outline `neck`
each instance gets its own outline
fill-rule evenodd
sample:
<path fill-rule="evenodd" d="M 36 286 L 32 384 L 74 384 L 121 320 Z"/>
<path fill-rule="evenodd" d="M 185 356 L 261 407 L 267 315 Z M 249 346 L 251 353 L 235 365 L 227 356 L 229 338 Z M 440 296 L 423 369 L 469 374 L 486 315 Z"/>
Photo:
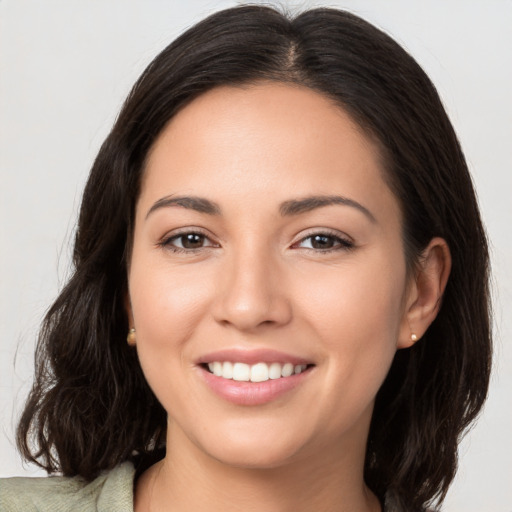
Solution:
<path fill-rule="evenodd" d="M 263 511 L 278 512 L 309 512 L 316 509 L 325 512 L 377 512 L 381 510 L 378 500 L 365 485 L 363 479 L 364 447 L 344 446 L 335 447 L 331 445 L 324 450 L 318 447 L 299 459 L 275 467 L 259 468 L 233 467 L 211 457 L 200 450 L 178 428 L 170 428 L 168 433 L 167 456 L 142 475 L 137 485 L 135 507 L 135 512 L 183 512 L 193 510 L 197 512 L 259 512 Z"/>

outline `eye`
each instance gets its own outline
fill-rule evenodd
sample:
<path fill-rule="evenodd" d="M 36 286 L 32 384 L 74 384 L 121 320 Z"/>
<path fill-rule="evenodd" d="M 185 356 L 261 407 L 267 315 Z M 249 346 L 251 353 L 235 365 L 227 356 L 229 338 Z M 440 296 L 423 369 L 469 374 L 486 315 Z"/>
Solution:
<path fill-rule="evenodd" d="M 345 250 L 353 248 L 354 245 L 352 241 L 330 233 L 314 233 L 300 240 L 295 246 L 296 247 L 314 250 L 323 252 L 327 252 L 335 250 Z"/>
<path fill-rule="evenodd" d="M 205 234 L 198 232 L 183 232 L 166 238 L 158 245 L 175 252 L 183 252 L 192 251 L 208 247 L 217 247 Z"/>

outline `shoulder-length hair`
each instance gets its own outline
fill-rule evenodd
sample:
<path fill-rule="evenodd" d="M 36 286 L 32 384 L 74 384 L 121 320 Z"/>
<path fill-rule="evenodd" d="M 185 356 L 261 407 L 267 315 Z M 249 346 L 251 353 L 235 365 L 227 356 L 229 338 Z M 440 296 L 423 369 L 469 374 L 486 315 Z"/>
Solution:
<path fill-rule="evenodd" d="M 452 269 L 438 316 L 415 347 L 398 351 L 388 375 L 377 396 L 368 441 L 365 474 L 366 483 L 382 499 L 385 493 L 396 495 L 407 510 L 421 510 L 428 502 L 442 501 L 457 468 L 457 441 L 478 413 L 486 397 L 490 368 L 491 345 L 487 242 L 472 184 L 460 145 L 433 84 L 412 57 L 386 34 L 351 13 L 332 9 L 313 9 L 292 17 L 265 6 L 244 6 L 217 12 L 185 32 L 157 56 L 135 84 L 94 163 L 83 196 L 73 254 L 74 273 L 48 312 L 41 329 L 36 356 L 36 378 L 18 428 L 18 445 L 24 457 L 49 471 L 92 479 L 101 470 L 111 468 L 125 460 L 156 460 L 163 455 L 158 449 L 165 434 L 166 413 L 146 383 L 135 352 L 126 343 L 128 324 L 125 308 L 127 288 L 127 263 L 131 249 L 135 205 L 148 152 L 167 123 L 178 111 L 202 93 L 220 85 L 245 85 L 265 80 L 297 84 L 326 95 L 347 112 L 379 146 L 384 173 L 402 208 L 404 249 L 409 269 L 414 269 L 423 248 L 437 235 L 447 240 L 452 256 Z"/>

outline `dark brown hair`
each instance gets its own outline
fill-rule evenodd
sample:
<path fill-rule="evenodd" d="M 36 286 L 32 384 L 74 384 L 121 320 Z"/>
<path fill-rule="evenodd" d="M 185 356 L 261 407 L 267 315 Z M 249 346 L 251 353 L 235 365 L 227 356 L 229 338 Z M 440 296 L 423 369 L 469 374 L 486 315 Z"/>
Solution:
<path fill-rule="evenodd" d="M 124 304 L 127 287 L 127 266 L 134 215 L 145 158 L 160 132 L 177 111 L 202 93 L 220 85 L 241 85 L 270 80 L 301 85 L 326 95 L 344 109 L 381 148 L 386 177 L 400 203 L 403 215 L 403 239 L 409 268 L 414 268 L 421 252 L 435 235 L 446 239 L 454 262 L 440 311 L 422 340 L 410 349 L 399 351 L 377 397 L 368 442 L 364 479 L 381 500 L 385 493 L 392 494 L 408 511 L 422 510 L 427 503 L 442 501 L 457 467 L 457 443 L 485 401 L 489 379 L 491 347 L 487 241 L 464 156 L 435 88 L 414 59 L 387 35 L 353 14 L 333 9 L 313 9 L 293 17 L 264 6 L 244 6 L 217 12 L 187 31 L 155 58 L 135 84 L 94 163 L 83 196 L 74 250 L 74 272 L 45 318 L 36 352 L 36 379 L 18 428 L 18 444 L 24 456 L 49 471 L 91 478 L 125 460 L 156 460 L 163 455 L 158 449 L 166 427 L 166 413 L 146 383 L 135 352 L 125 343 L 128 326 Z"/>

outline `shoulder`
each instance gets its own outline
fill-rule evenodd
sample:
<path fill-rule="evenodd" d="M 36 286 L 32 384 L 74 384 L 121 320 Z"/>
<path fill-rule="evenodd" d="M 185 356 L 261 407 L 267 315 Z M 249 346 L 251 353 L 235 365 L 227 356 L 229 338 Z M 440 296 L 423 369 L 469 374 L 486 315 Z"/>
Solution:
<path fill-rule="evenodd" d="M 133 512 L 133 486 L 135 470 L 131 462 L 125 462 L 112 470 L 104 472 L 95 480 L 88 482 L 79 477 L 15 478 L 0 479 L 0 511 L 5 512 L 66 512 L 70 511 L 91 512 Z"/>

